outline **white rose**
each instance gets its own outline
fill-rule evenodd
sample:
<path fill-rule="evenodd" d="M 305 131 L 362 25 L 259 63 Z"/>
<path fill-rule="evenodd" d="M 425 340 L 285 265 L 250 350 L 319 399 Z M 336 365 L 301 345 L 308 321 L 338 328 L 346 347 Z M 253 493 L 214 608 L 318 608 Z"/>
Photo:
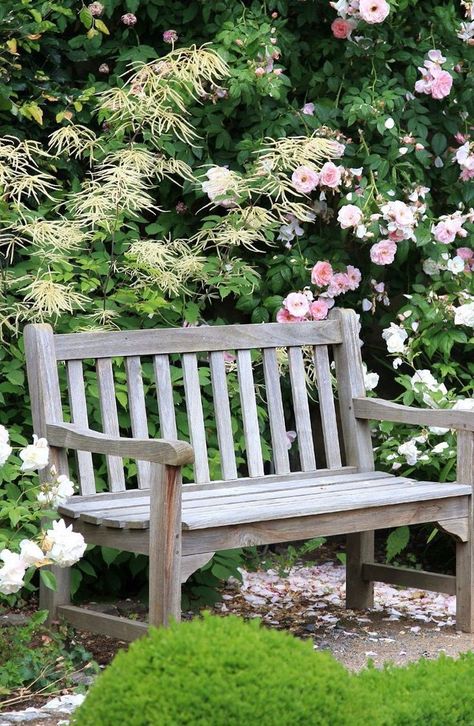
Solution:
<path fill-rule="evenodd" d="M 49 457 L 49 449 L 47 441 L 45 438 L 39 438 L 35 435 L 33 435 L 33 444 L 29 445 L 18 454 L 24 463 L 20 466 L 22 471 L 30 471 L 40 469 L 42 469 L 47 466 Z"/>
<path fill-rule="evenodd" d="M 8 443 L 0 441 L 0 466 L 2 466 L 6 461 L 11 454 L 12 452 L 12 448 Z"/>
<path fill-rule="evenodd" d="M 218 198 L 217 203 L 223 206 L 228 207 L 234 204 L 233 193 L 231 193 L 231 198 L 226 199 L 222 198 L 230 191 L 235 192 L 235 188 L 236 178 L 232 171 L 225 167 L 214 166 L 208 170 L 206 174 L 208 181 L 202 183 L 202 191 L 207 194 L 210 200 L 213 201 Z"/>
<path fill-rule="evenodd" d="M 437 435 L 445 435 L 449 430 L 448 428 L 438 427 L 429 427 L 429 430 L 432 434 Z"/>
<path fill-rule="evenodd" d="M 66 527 L 64 520 L 53 521 L 52 529 L 48 530 L 47 535 L 48 540 L 51 544 L 51 548 L 47 553 L 48 557 L 61 567 L 69 567 L 76 563 L 83 555 L 86 548 L 86 544 L 82 535 L 73 531 L 72 526 Z"/>
<path fill-rule="evenodd" d="M 399 326 L 393 323 L 391 323 L 389 328 L 385 329 L 382 333 L 382 337 L 386 342 L 388 352 L 393 353 L 402 353 L 405 349 L 405 342 L 408 337 L 407 332 Z"/>
<path fill-rule="evenodd" d="M 363 369 L 364 367 L 364 382 L 365 390 L 369 391 L 374 389 L 378 385 L 379 379 L 379 375 L 374 372 L 368 372 L 366 365 L 364 364 Z"/>
<path fill-rule="evenodd" d="M 35 542 L 26 539 L 21 541 L 20 546 L 20 556 L 24 563 L 28 567 L 36 563 L 41 562 L 45 559 L 43 551 L 41 549 Z"/>
<path fill-rule="evenodd" d="M 4 562 L 4 566 L 0 570 L 0 593 L 7 595 L 18 592 L 24 583 L 24 577 L 27 567 L 20 555 L 7 549 L 0 551 L 0 557 Z"/>
<path fill-rule="evenodd" d="M 442 453 L 445 449 L 449 448 L 449 444 L 446 442 L 441 442 L 437 444 L 432 448 L 432 453 L 439 454 L 437 453 Z"/>
<path fill-rule="evenodd" d="M 409 440 L 409 441 L 403 444 L 398 447 L 398 453 L 405 457 L 407 464 L 412 465 L 416 464 L 420 453 L 416 446 L 416 444 L 413 440 Z"/>
<path fill-rule="evenodd" d="M 53 484 L 48 484 L 37 494 L 37 501 L 44 505 L 47 505 L 55 509 L 66 502 L 68 498 L 74 494 L 74 483 L 65 475 L 60 475 Z"/>
<path fill-rule="evenodd" d="M 468 398 L 466 399 L 461 399 L 457 401 L 456 402 L 453 406 L 452 408 L 456 410 L 474 411 L 474 398 Z"/>
<path fill-rule="evenodd" d="M 455 314 L 454 321 L 455 325 L 465 325 L 474 328 L 474 302 L 470 302 L 455 308 Z"/>
<path fill-rule="evenodd" d="M 9 433 L 7 429 L 2 425 L 0 425 L 0 443 L 5 443 L 5 444 L 9 442 Z"/>
<path fill-rule="evenodd" d="M 452 274 L 456 275 L 464 272 L 465 264 L 464 260 L 460 256 L 456 256 L 447 262 L 447 268 Z"/>
<path fill-rule="evenodd" d="M 432 276 L 439 274 L 440 268 L 437 262 L 430 258 L 423 260 L 423 270 L 427 275 Z"/>

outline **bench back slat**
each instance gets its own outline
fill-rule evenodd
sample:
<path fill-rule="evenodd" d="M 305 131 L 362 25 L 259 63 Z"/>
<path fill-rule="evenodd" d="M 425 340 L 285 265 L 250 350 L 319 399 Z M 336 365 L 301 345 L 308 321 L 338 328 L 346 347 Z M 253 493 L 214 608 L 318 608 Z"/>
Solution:
<path fill-rule="evenodd" d="M 314 363 L 316 375 L 319 400 L 324 442 L 325 451 L 328 468 L 341 468 L 341 463 L 340 448 L 335 407 L 332 385 L 328 352 L 327 346 L 319 346 L 314 348 Z"/>
<path fill-rule="evenodd" d="M 170 369 L 169 357 L 165 354 L 160 354 L 153 357 L 156 389 L 161 433 L 161 437 L 165 439 L 175 440 L 178 438 L 177 431 L 175 409 L 173 397 L 173 392 Z"/>
<path fill-rule="evenodd" d="M 316 459 L 306 382 L 306 375 L 302 349 L 299 347 L 290 347 L 288 350 L 288 358 L 295 422 L 300 459 L 300 463 L 302 471 L 312 471 L 316 469 Z"/>
<path fill-rule="evenodd" d="M 112 362 L 112 358 L 99 358 L 96 363 L 97 378 L 99 394 L 101 416 L 103 432 L 115 436 L 120 436 Z M 113 456 L 107 456 L 106 458 L 110 487 L 111 491 L 121 491 L 125 490 L 125 478 L 122 458 Z"/>
<path fill-rule="evenodd" d="M 252 368 L 251 351 L 247 349 L 237 351 L 237 365 L 243 426 L 247 458 L 247 464 L 249 476 L 262 476 L 264 471 L 260 433 L 258 418 L 255 388 Z"/>
<path fill-rule="evenodd" d="M 276 473 L 281 474 L 285 474 L 290 473 L 290 467 L 288 451 L 288 444 L 280 380 L 280 376 L 277 357 L 277 352 L 275 348 L 267 348 L 263 350 L 263 360 L 266 394 L 270 426 L 273 457 L 273 461 Z"/>
<path fill-rule="evenodd" d="M 149 438 L 147 413 L 142 376 L 141 361 L 140 356 L 130 356 L 125 359 L 125 366 L 126 370 L 130 419 L 132 434 L 134 438 Z M 150 484 L 151 466 L 149 462 L 141 461 L 137 461 L 137 479 L 139 488 L 149 488 Z"/>
<path fill-rule="evenodd" d="M 202 404 L 197 357 L 195 353 L 184 353 L 182 356 L 182 365 L 186 400 L 186 404 L 189 426 L 190 440 L 195 452 L 195 462 L 194 466 L 195 474 L 195 479 L 197 483 L 204 483 L 210 480 L 207 450 L 207 443 Z"/>
<path fill-rule="evenodd" d="M 342 341 L 339 324 L 333 320 L 332 321 L 306 322 L 304 326 L 297 324 L 272 323 L 261 325 L 200 326 L 193 328 L 174 328 L 117 332 L 60 334 L 55 336 L 55 346 L 57 360 L 76 359 L 80 350 L 80 358 L 123 357 L 134 355 L 154 355 L 162 353 L 203 352 L 246 349 L 262 349 L 268 347 L 276 347 L 337 344 Z"/>
<path fill-rule="evenodd" d="M 220 351 L 212 351 L 209 357 L 215 416 L 221 463 L 221 470 L 223 479 L 228 480 L 237 479 L 237 468 L 235 454 L 235 448 L 232 430 L 232 424 L 226 373 L 224 352 Z"/>
<path fill-rule="evenodd" d="M 85 429 L 89 428 L 89 424 L 86 395 L 84 381 L 83 365 L 81 360 L 70 360 L 67 364 L 68 394 L 71 411 L 71 422 Z M 86 494 L 93 494 L 96 490 L 94 471 L 92 456 L 91 452 L 78 451 L 76 455 L 81 484 L 81 493 Z"/>

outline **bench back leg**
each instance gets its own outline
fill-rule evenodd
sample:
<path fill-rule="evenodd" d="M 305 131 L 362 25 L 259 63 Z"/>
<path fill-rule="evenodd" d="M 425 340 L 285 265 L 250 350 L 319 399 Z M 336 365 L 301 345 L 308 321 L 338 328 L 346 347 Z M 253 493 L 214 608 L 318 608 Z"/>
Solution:
<path fill-rule="evenodd" d="M 331 313 L 331 317 L 340 320 L 343 341 L 342 345 L 334 346 L 334 353 L 338 386 L 339 408 L 343 433 L 346 464 L 357 466 L 360 471 L 373 471 L 374 467 L 373 450 L 369 422 L 355 418 L 352 401 L 354 397 L 365 396 L 365 390 L 359 336 L 359 324 L 355 312 L 351 310 L 334 309 Z M 347 535 L 346 585 L 346 607 L 358 609 L 373 607 L 373 583 L 362 578 L 362 565 L 374 561 L 374 531 L 369 531 Z"/>
<path fill-rule="evenodd" d="M 58 606 L 70 604 L 70 568 L 60 568 L 56 566 L 50 566 L 49 568 L 56 578 L 57 587 L 54 591 L 46 587 L 42 580 L 40 582 L 40 610 L 48 610 L 47 624 L 50 624 L 58 620 Z"/>
<path fill-rule="evenodd" d="M 473 505 L 471 496 L 468 536 L 467 542 L 458 541 L 456 545 L 456 624 L 458 629 L 469 633 L 474 632 L 474 598 L 473 594 L 474 582 L 474 552 L 473 529 Z M 474 432 L 458 431 L 458 447 L 457 482 L 474 485 Z"/>

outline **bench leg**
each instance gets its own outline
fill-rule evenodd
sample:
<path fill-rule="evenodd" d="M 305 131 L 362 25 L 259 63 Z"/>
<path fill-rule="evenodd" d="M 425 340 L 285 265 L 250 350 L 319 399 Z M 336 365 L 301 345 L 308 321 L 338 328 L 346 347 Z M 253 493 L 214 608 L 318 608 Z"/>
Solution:
<path fill-rule="evenodd" d="M 58 588 L 54 591 L 46 587 L 44 583 L 40 579 L 40 610 L 48 610 L 48 614 L 47 623 L 50 624 L 58 620 L 58 606 L 63 605 L 68 605 L 70 602 L 70 568 L 60 568 L 56 566 L 52 566 L 48 569 L 55 575 Z"/>
<path fill-rule="evenodd" d="M 364 580 L 362 574 L 362 567 L 364 563 L 372 563 L 374 560 L 374 531 L 355 533 L 347 535 L 346 560 L 346 607 L 352 609 L 366 609 L 373 607 L 373 582 Z"/>
<path fill-rule="evenodd" d="M 474 595 L 473 591 L 474 583 L 474 559 L 472 535 L 472 526 L 468 542 L 456 542 L 456 626 L 459 630 L 469 633 L 474 632 Z"/>
<path fill-rule="evenodd" d="M 151 471 L 152 478 L 150 524 L 149 575 L 149 624 L 157 627 L 169 625 L 170 620 L 179 621 L 181 616 L 181 531 L 182 527 L 181 508 L 181 484 L 179 467 L 152 464 Z"/>

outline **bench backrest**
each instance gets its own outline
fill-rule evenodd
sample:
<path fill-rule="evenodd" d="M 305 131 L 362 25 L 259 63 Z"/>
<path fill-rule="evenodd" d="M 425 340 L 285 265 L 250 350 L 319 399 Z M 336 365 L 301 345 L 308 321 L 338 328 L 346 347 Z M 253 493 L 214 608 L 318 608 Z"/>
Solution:
<path fill-rule="evenodd" d="M 183 426 L 177 424 L 186 415 L 189 426 L 189 438 L 195 450 L 194 481 L 202 484 L 211 480 L 208 451 L 209 439 L 213 431 L 216 444 L 212 453 L 213 472 L 217 456 L 220 464 L 219 479 L 232 480 L 240 475 L 258 477 L 265 475 L 259 409 L 266 407 L 269 423 L 271 455 L 274 473 L 285 476 L 290 474 L 287 428 L 294 428 L 297 433 L 296 445 L 298 456 L 290 458 L 298 471 L 311 472 L 323 467 L 338 471 L 344 463 L 365 471 L 374 467 L 368 422 L 356 421 L 352 409 L 352 397 L 365 395 L 356 314 L 348 310 L 334 310 L 328 321 L 281 324 L 206 326 L 177 329 L 157 329 L 121 332 L 90 332 L 54 335 L 49 325 L 29 325 L 25 330 L 25 345 L 35 433 L 44 435 L 46 424 L 63 421 L 63 404 L 58 367 L 66 368 L 70 419 L 81 428 L 97 428 L 97 423 L 89 421 L 87 393 L 93 375 L 100 404 L 101 426 L 104 433 L 146 438 L 150 435 L 171 439 L 181 438 Z M 316 375 L 324 458 L 315 451 L 305 368 L 308 357 Z M 96 491 L 93 457 L 89 452 L 79 452 L 77 462 L 81 493 L 90 495 Z M 122 458 L 107 457 L 109 489 L 117 492 L 128 488 Z M 287 353 L 288 384 L 291 388 L 291 412 L 282 393 L 280 368 L 281 348 Z M 201 389 L 208 380 L 213 402 L 213 416 L 204 420 Z M 334 356 L 343 443 L 338 429 L 330 366 Z M 149 470 L 147 462 L 137 462 L 138 487 L 149 487 Z M 245 462 L 235 460 L 235 440 L 243 437 L 245 444 Z M 114 373 L 119 365 L 126 371 L 126 385 L 118 389 Z M 55 451 L 57 466 L 65 472 L 67 464 L 64 452 Z M 117 395 L 130 414 L 125 422 L 117 407 Z M 229 394 L 229 368 L 234 369 L 232 391 L 238 400 L 237 404 Z M 241 431 L 232 426 L 237 405 L 241 419 Z M 155 401 L 156 411 L 150 412 L 150 393 Z M 261 374 L 262 382 L 256 385 L 256 373 Z M 159 428 L 149 423 L 159 418 Z"/>

